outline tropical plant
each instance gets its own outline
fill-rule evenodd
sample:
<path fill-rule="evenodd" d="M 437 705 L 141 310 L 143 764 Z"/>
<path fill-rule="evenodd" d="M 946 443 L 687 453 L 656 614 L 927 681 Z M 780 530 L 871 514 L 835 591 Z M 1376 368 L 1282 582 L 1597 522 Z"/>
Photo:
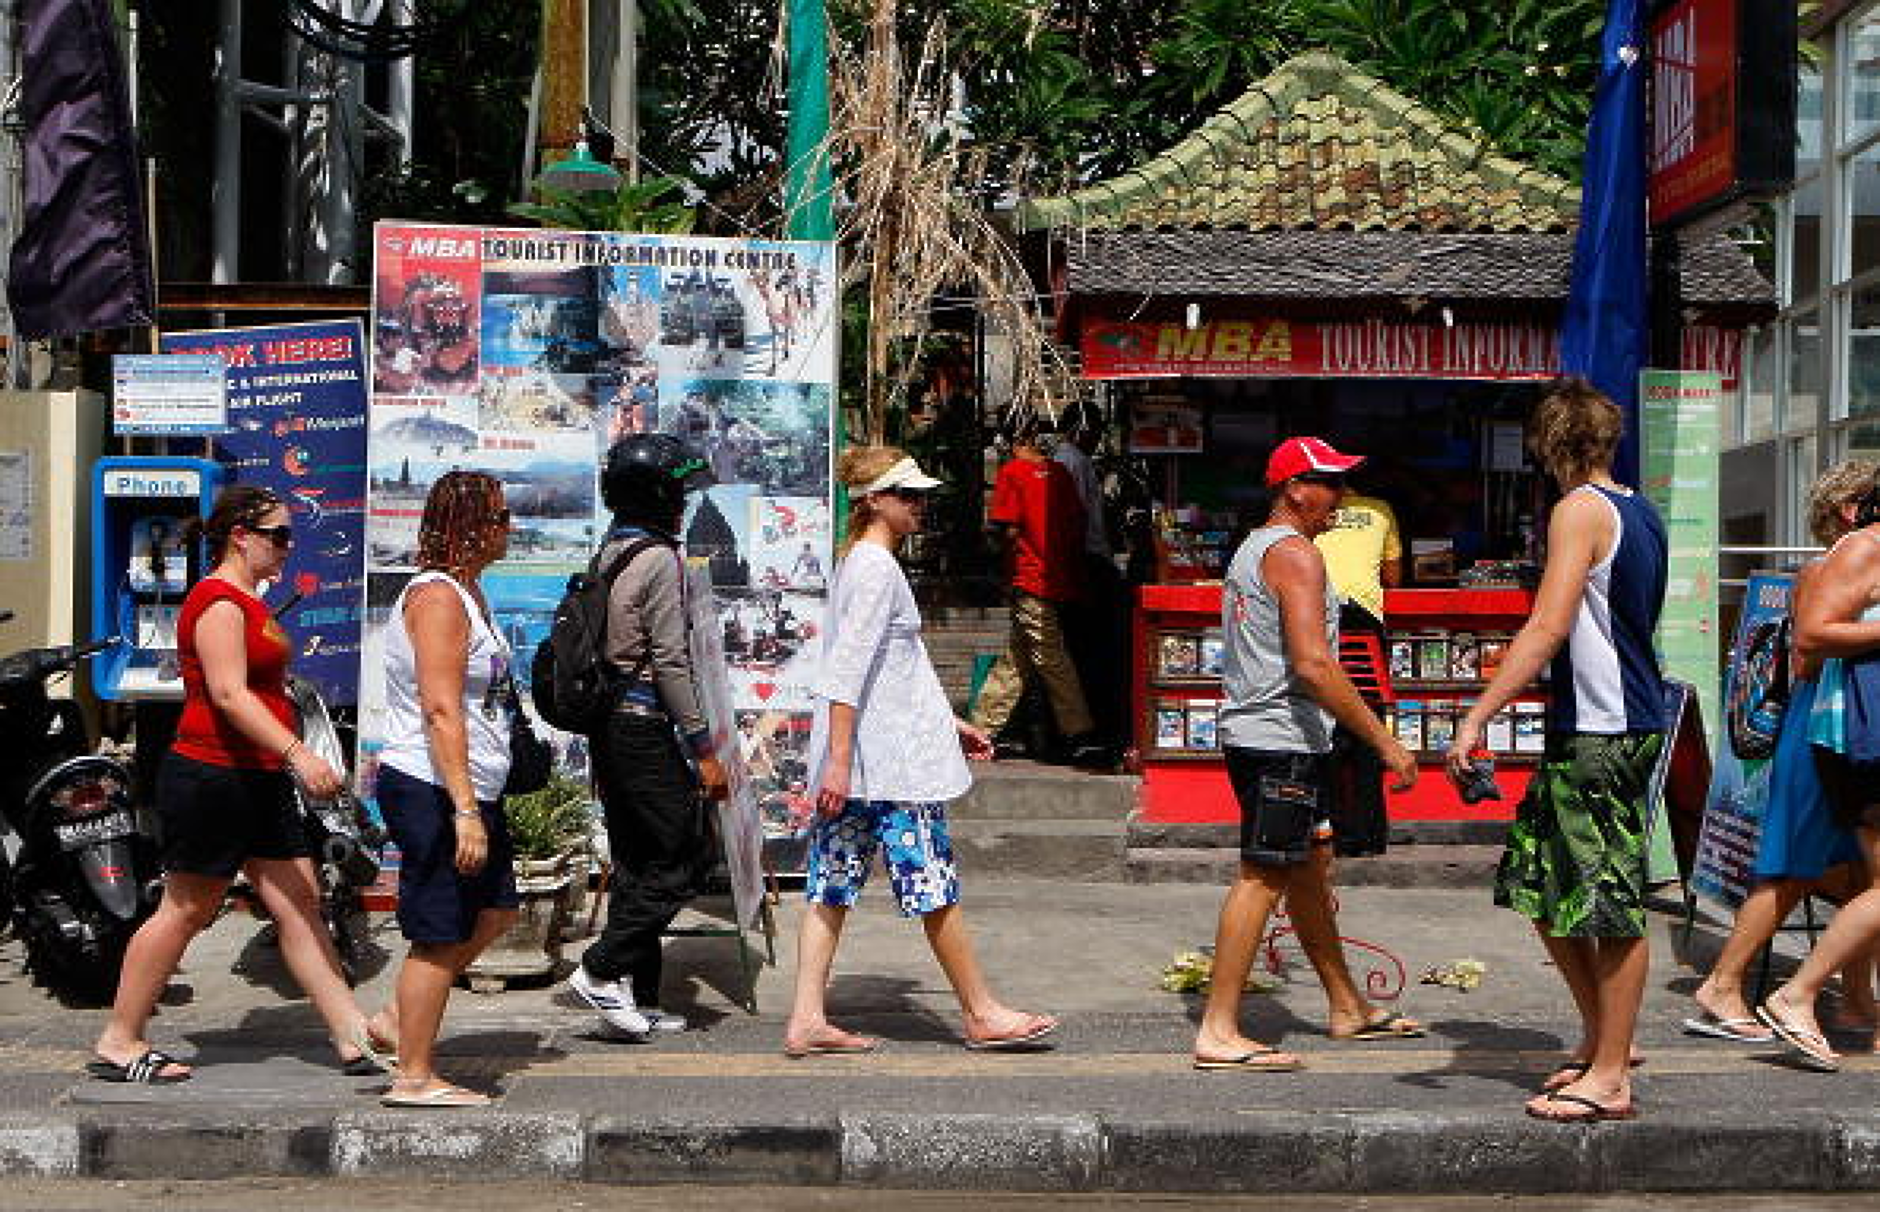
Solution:
<path fill-rule="evenodd" d="M 696 212 L 682 200 L 666 200 L 676 193 L 682 198 L 690 183 L 681 179 L 661 177 L 634 184 L 624 184 L 614 190 L 567 190 L 538 185 L 539 202 L 512 203 L 506 210 L 510 215 L 534 221 L 545 227 L 586 231 L 625 231 L 684 235 L 692 232 L 696 224 Z"/>
<path fill-rule="evenodd" d="M 541 790 L 525 795 L 508 797 L 504 808 L 517 859 L 537 861 L 556 858 L 582 846 L 591 834 L 593 820 L 592 799 L 586 786 L 558 771 Z"/>

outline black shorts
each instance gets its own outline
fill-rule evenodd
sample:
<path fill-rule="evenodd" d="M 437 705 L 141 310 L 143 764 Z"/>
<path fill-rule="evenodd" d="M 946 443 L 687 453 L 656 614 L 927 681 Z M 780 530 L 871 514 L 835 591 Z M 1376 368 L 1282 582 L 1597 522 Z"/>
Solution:
<path fill-rule="evenodd" d="M 1308 861 L 1314 845 L 1331 843 L 1330 754 L 1264 751 L 1230 746 L 1225 748 L 1227 771 L 1241 809 L 1240 854 L 1244 862 L 1265 866 L 1295 865 Z"/>
<path fill-rule="evenodd" d="M 289 860 L 311 857 L 312 849 L 295 799 L 290 776 L 285 772 L 220 766 L 191 759 L 171 751 L 162 759 L 156 785 L 156 806 L 162 834 L 162 868 L 167 872 L 231 879 L 248 860 Z"/>
<path fill-rule="evenodd" d="M 1861 827 L 1880 829 L 1880 781 L 1871 767 L 1856 765 L 1843 754 L 1819 745 L 1810 745 L 1818 777 L 1822 785 L 1832 818 L 1841 829 L 1852 832 Z"/>
<path fill-rule="evenodd" d="M 448 944 L 469 940 L 483 909 L 514 909 L 519 903 L 514 872 L 514 847 L 500 803 L 478 803 L 488 840 L 487 861 L 475 875 L 462 875 L 455 867 L 456 835 L 449 796 L 443 788 L 381 764 L 376 781 L 376 802 L 400 854 L 397 919 L 407 941 L 423 944 Z"/>

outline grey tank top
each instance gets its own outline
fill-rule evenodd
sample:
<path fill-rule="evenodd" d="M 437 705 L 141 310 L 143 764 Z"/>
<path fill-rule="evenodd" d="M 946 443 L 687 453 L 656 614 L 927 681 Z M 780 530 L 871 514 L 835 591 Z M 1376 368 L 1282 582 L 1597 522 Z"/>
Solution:
<path fill-rule="evenodd" d="M 1223 745 L 1266 751 L 1324 753 L 1331 749 L 1333 720 L 1293 675 L 1286 657 L 1279 602 L 1260 574 L 1263 558 L 1276 543 L 1301 534 L 1290 526 L 1272 526 L 1251 532 L 1230 561 L 1223 590 L 1223 627 L 1226 644 L 1223 671 L 1224 696 L 1219 715 L 1219 735 Z M 1327 641 L 1335 656 L 1338 642 L 1339 597 L 1327 577 L 1323 618 Z"/>

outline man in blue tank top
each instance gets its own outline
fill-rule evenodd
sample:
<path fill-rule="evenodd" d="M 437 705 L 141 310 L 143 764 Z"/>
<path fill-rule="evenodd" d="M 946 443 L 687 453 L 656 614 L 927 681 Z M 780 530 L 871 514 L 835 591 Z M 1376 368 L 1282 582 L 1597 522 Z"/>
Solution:
<path fill-rule="evenodd" d="M 1240 868 L 1221 909 L 1208 999 L 1193 1050 L 1195 1069 L 1281 1071 L 1301 1068 L 1300 1059 L 1243 1035 L 1238 1019 L 1243 987 L 1271 911 L 1284 896 L 1294 929 L 1326 991 L 1331 1037 L 1348 1041 L 1422 1036 L 1422 1025 L 1364 1000 L 1346 967 L 1331 898 L 1330 757 L 1334 720 L 1369 744 L 1395 776 L 1394 790 L 1406 790 L 1416 782 L 1416 762 L 1367 706 L 1335 657 L 1340 603 L 1313 538 L 1327 530 L 1344 493 L 1343 475 L 1363 461 L 1316 438 L 1290 438 L 1274 450 L 1265 476 L 1274 501 L 1265 526 L 1249 534 L 1234 555 L 1223 586 L 1224 666 L 1219 732 L 1242 817 Z"/>
<path fill-rule="evenodd" d="M 1582 1039 L 1525 1109 L 1530 1116 L 1558 1123 L 1627 1118 L 1634 1114 L 1631 1079 L 1634 1030 L 1649 965 L 1645 920 L 1647 814 L 1652 773 L 1664 741 L 1664 693 L 1652 640 L 1666 588 L 1666 529 L 1648 500 L 1612 479 L 1611 462 L 1625 428 L 1619 406 L 1583 380 L 1569 378 L 1551 387 L 1529 419 L 1529 445 L 1563 493 L 1549 520 L 1545 574 L 1528 621 L 1511 643 L 1495 676 L 1456 730 L 1447 760 L 1451 776 L 1461 782 L 1488 721 L 1552 662 L 1546 753 L 1515 816 L 1496 882 L 1495 901 L 1531 919 L 1582 1016 Z"/>

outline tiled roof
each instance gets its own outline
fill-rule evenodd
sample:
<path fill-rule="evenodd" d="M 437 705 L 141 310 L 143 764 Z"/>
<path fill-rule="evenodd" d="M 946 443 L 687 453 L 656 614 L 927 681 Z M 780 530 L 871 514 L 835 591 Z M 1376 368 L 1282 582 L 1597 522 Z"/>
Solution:
<path fill-rule="evenodd" d="M 1018 230 L 1243 228 L 1259 231 L 1561 232 L 1576 224 L 1580 191 L 1569 182 L 1502 157 L 1446 125 L 1438 115 L 1329 54 L 1314 52 L 1294 58 L 1212 117 L 1183 142 L 1126 173 L 1060 198 L 1030 202 L 1016 214 Z"/>
<path fill-rule="evenodd" d="M 1066 290 L 1074 296 L 1111 295 L 1347 300 L 1427 298 L 1446 301 L 1562 302 L 1569 291 L 1574 236 L 1564 233 L 1459 234 L 1412 232 L 1263 232 L 1204 230 L 1200 231 L 1068 233 L 1063 243 L 1067 271 Z M 1739 248 L 1719 235 L 1679 246 L 1679 297 L 1686 306 L 1744 305 L 1774 311 L 1774 289 Z"/>

